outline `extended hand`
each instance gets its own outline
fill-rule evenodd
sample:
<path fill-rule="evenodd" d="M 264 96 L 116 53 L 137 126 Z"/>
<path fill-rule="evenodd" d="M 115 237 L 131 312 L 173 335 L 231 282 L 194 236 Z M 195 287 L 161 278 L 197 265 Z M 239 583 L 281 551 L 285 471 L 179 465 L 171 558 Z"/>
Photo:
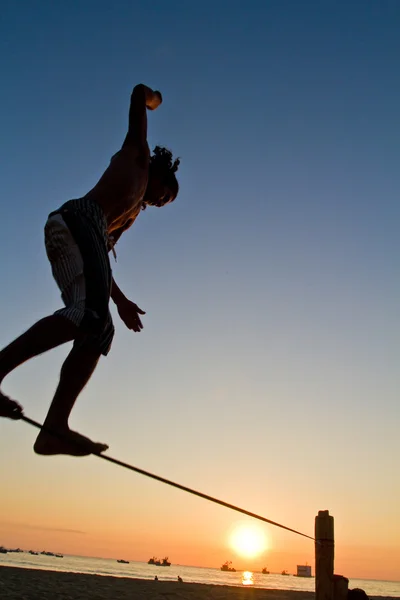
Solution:
<path fill-rule="evenodd" d="M 146 101 L 146 105 L 149 110 L 154 110 L 158 108 L 162 102 L 162 96 L 160 92 L 158 91 L 154 91 L 154 92 L 147 94 Z"/>
<path fill-rule="evenodd" d="M 141 310 L 135 303 L 125 298 L 117 304 L 117 309 L 120 317 L 128 329 L 132 330 L 136 332 L 140 332 L 143 327 L 139 314 L 143 315 L 146 314 L 145 311 Z"/>

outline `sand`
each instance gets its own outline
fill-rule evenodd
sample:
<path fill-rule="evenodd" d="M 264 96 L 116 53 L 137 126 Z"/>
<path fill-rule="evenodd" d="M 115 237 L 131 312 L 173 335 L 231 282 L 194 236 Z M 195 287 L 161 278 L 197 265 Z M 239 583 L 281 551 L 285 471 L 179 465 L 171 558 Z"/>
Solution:
<path fill-rule="evenodd" d="M 305 592 L 257 589 L 249 587 L 237 587 L 212 585 L 193 583 L 147 580 L 51 571 L 10 567 L 0 567 L 0 600 L 130 600 L 143 599 L 166 600 L 278 600 L 313 600 L 314 594 L 310 592 Z"/>

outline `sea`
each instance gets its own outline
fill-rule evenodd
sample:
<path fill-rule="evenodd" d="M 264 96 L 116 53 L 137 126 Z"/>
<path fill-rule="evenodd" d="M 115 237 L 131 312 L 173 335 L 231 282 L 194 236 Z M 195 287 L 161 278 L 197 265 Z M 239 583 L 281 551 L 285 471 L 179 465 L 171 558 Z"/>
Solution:
<path fill-rule="evenodd" d="M 119 563 L 114 559 L 81 557 L 65 555 L 61 558 L 43 555 L 32 555 L 26 552 L 10 552 L 6 554 L 0 554 L 0 565 L 46 570 L 92 574 L 117 577 L 126 577 L 144 579 L 153 579 L 156 575 L 160 581 L 176 581 L 179 575 L 186 582 L 191 582 L 216 585 L 249 586 L 256 588 L 262 588 L 288 590 L 315 591 L 315 578 L 300 578 L 294 575 L 266 574 L 248 571 L 224 572 L 219 569 L 213 568 L 197 567 L 173 564 L 169 567 L 159 567 L 142 562 L 130 561 L 128 565 Z M 349 579 L 349 589 L 362 588 L 369 596 L 400 597 L 400 582 L 386 581 L 379 581 L 364 579 Z"/>

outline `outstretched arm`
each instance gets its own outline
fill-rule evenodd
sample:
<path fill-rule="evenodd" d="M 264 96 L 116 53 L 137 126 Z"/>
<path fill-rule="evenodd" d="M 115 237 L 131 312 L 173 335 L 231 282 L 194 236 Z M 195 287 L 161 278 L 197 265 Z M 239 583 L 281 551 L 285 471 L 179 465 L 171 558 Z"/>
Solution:
<path fill-rule="evenodd" d="M 127 134 L 122 147 L 131 146 L 144 146 L 147 142 L 147 114 L 146 109 L 155 110 L 162 102 L 162 97 L 160 91 L 155 91 L 143 84 L 139 84 L 134 88 L 132 93 L 129 114 L 129 126 Z"/>
<path fill-rule="evenodd" d="M 140 332 L 143 327 L 139 314 L 140 315 L 146 314 L 136 304 L 128 299 L 118 286 L 112 277 L 111 293 L 111 297 L 116 305 L 120 317 L 128 328 L 136 332 Z M 126 222 L 125 225 L 113 231 L 111 236 L 110 236 L 112 244 L 112 249 L 124 231 L 126 231 L 133 223 L 139 213 L 140 207 L 137 214 Z"/>

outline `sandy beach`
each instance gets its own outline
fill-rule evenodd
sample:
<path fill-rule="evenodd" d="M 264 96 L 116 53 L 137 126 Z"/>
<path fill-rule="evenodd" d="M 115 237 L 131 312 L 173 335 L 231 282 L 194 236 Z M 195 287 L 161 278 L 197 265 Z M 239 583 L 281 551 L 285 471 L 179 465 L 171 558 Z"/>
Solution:
<path fill-rule="evenodd" d="M 236 587 L 211 585 L 192 583 L 135 579 L 61 572 L 8 567 L 0 567 L 0 598 L 6 600 L 131 600 L 139 599 L 169 600 L 243 600 L 249 598 L 253 600 L 311 600 L 315 595 L 309 592 L 255 589 L 250 587 Z"/>

